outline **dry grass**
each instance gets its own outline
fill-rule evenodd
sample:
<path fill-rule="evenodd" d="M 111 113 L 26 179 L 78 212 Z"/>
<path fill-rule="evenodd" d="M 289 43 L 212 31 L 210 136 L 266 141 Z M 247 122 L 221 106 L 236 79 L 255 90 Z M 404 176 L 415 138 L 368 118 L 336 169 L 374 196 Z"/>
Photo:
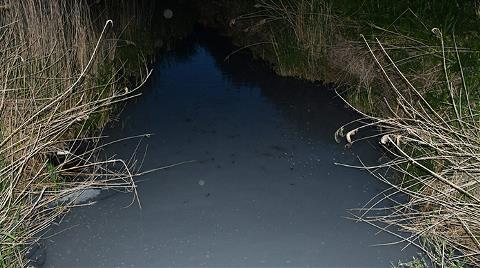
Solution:
<path fill-rule="evenodd" d="M 127 191 L 136 191 L 130 168 L 133 163 L 121 160 L 97 157 L 104 147 L 99 144 L 100 136 L 89 136 L 93 130 L 103 126 L 107 119 L 108 111 L 112 104 L 136 96 L 136 89 L 118 89 L 121 78 L 118 71 L 113 68 L 104 69 L 115 55 L 115 41 L 105 38 L 112 22 L 108 21 L 101 32 L 94 29 L 86 3 L 82 0 L 68 1 L 55 0 L 51 1 L 29 0 L 22 1 L 5 0 L 0 5 L 0 84 L 0 267 L 26 266 L 25 253 L 29 244 L 33 242 L 47 229 L 51 222 L 75 204 L 72 194 L 91 189 L 117 188 Z"/>
<path fill-rule="evenodd" d="M 320 76 L 319 66 L 329 50 L 331 45 L 335 28 L 335 18 L 332 13 L 331 7 L 329 3 L 325 1 L 309 0 L 293 1 L 289 0 L 260 0 L 255 6 L 257 11 L 236 18 L 233 22 L 242 21 L 248 21 L 254 24 L 243 31 L 258 32 L 264 32 L 263 38 L 269 40 L 260 44 L 268 43 L 272 45 L 275 61 L 275 67 L 278 74 L 285 76 L 295 76 L 311 80 L 317 80 Z"/>
<path fill-rule="evenodd" d="M 421 248 L 437 267 L 455 267 L 465 264 L 475 267 L 480 266 L 480 123 L 480 115 L 476 104 L 477 100 L 472 99 L 472 89 L 468 89 L 461 71 L 456 83 L 453 73 L 449 70 L 443 36 L 438 29 L 434 29 L 441 43 L 441 54 L 443 58 L 444 87 L 450 96 L 443 109 L 434 109 L 422 93 L 429 89 L 415 87 L 409 78 L 398 68 L 398 64 L 379 41 L 376 46 L 386 61 L 382 62 L 369 44 L 367 45 L 380 71 L 389 85 L 389 90 L 396 100 L 392 103 L 386 103 L 390 111 L 381 116 L 363 113 L 362 127 L 349 129 L 349 125 L 342 127 L 336 134 L 345 137 L 351 143 L 358 142 L 353 138 L 364 129 L 374 126 L 381 130 L 378 135 L 373 135 L 388 152 L 391 157 L 389 161 L 380 165 L 358 167 L 367 170 L 391 187 L 379 195 L 357 214 L 358 218 Z M 398 235 L 398 228 L 412 235 L 405 238 Z M 394 205 L 386 208 L 378 207 L 386 200 Z M 399 202 L 398 196 L 408 196 L 408 202 Z M 461 69 L 460 57 L 457 50 L 456 59 Z M 397 178 L 392 180 L 392 174 L 396 174 Z"/>

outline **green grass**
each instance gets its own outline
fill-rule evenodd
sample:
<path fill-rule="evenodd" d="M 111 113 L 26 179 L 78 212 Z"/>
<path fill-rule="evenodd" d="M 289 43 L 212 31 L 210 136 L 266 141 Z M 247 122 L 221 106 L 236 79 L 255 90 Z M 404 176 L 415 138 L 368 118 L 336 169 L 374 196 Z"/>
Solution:
<path fill-rule="evenodd" d="M 354 41 L 359 40 L 358 35 L 363 34 L 369 42 L 373 43 L 378 39 L 389 51 L 390 56 L 397 61 L 401 71 L 409 77 L 422 76 L 432 71 L 434 67 L 442 64 L 443 56 L 439 36 L 431 32 L 432 28 L 438 28 L 442 34 L 442 38 L 446 48 L 447 68 L 451 75 L 460 75 L 460 68 L 454 47 L 467 48 L 470 52 L 460 52 L 459 55 L 463 70 L 466 84 L 468 88 L 478 88 L 480 81 L 480 43 L 478 39 L 480 22 L 472 1 L 425 1 L 415 0 L 401 1 L 355 0 L 351 1 L 331 1 L 335 13 L 345 20 L 344 35 Z M 449 96 L 443 84 L 429 86 L 428 91 L 423 93 L 436 109 L 444 108 Z M 429 76 L 440 81 L 444 79 L 443 69 Z M 470 97 L 477 102 L 479 98 L 478 91 L 473 91 Z M 424 81 L 411 80 L 415 86 L 421 87 Z M 368 105 L 358 101 L 355 105 L 363 107 Z M 380 99 L 385 98 L 384 94 L 379 94 Z M 382 91 L 381 85 L 376 91 Z M 379 100 L 373 98 L 374 103 Z M 378 113 L 383 111 L 374 111 Z"/>
<path fill-rule="evenodd" d="M 363 34 L 376 51 L 380 48 L 375 44 L 377 39 L 383 44 L 392 58 L 397 61 L 399 69 L 408 77 L 415 77 L 419 79 L 410 79 L 412 83 L 420 88 L 427 82 L 444 79 L 443 69 L 436 69 L 441 65 L 444 57 L 441 45 L 443 39 L 448 71 L 453 75 L 460 75 L 455 46 L 461 49 L 459 54 L 466 85 L 470 88 L 476 88 L 480 83 L 480 44 L 478 40 L 480 21 L 473 3 L 468 1 L 423 1 L 419 0 L 399 1 L 359 0 L 350 1 L 344 0 L 337 1 L 311 0 L 292 1 L 288 0 L 260 0 L 257 9 L 252 10 L 250 16 L 244 16 L 256 24 L 266 19 L 265 27 L 254 28 L 261 34 L 245 33 L 245 44 L 254 43 L 262 39 L 273 44 L 268 48 L 258 49 L 255 45 L 252 49 L 266 60 L 272 62 L 277 73 L 287 76 L 294 76 L 310 80 L 338 81 L 338 72 L 344 72 L 349 84 L 363 83 L 362 69 L 347 60 L 357 61 L 359 57 L 370 58 L 370 55 L 353 55 L 347 50 L 344 61 L 338 64 L 351 66 L 335 66 L 335 61 L 343 52 L 335 52 L 338 48 L 338 37 L 349 42 L 356 43 L 356 47 L 365 51 L 365 45 L 359 34 Z M 358 106 L 364 109 L 379 108 L 373 113 L 381 113 L 386 107 L 373 105 L 386 96 L 383 89 L 385 85 L 373 83 L 367 86 L 367 91 L 360 89 L 351 94 L 350 98 Z M 442 83 L 428 85 L 428 91 L 423 92 L 436 108 L 443 106 L 448 96 Z M 442 38 L 432 32 L 432 28 L 438 28 L 442 34 Z M 470 97 L 478 101 L 479 94 L 476 90 Z"/>

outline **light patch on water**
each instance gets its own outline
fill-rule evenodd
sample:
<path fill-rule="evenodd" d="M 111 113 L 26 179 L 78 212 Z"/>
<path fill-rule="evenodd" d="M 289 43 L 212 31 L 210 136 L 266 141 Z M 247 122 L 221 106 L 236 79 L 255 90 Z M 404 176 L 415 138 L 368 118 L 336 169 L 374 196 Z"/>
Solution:
<path fill-rule="evenodd" d="M 101 191 L 100 189 L 87 189 L 85 190 L 77 191 L 70 194 L 64 197 L 59 200 L 59 203 L 71 203 L 75 205 L 83 204 L 93 200 L 100 195 Z"/>

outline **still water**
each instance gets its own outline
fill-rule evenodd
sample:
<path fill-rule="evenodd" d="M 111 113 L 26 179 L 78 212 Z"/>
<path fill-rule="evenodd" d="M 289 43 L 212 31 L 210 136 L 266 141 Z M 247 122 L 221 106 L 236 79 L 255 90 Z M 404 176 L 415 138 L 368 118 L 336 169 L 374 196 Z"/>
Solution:
<path fill-rule="evenodd" d="M 347 219 L 348 209 L 360 207 L 385 187 L 365 172 L 334 165 L 335 162 L 358 164 L 357 156 L 368 162 L 375 163 L 380 155 L 371 144 L 360 144 L 348 149 L 334 141 L 333 134 L 339 126 L 356 118 L 355 114 L 347 109 L 330 88 L 276 76 L 263 65 L 241 51 L 225 62 L 225 56 L 234 49 L 226 39 L 207 32 L 199 31 L 179 44 L 176 49 L 159 57 L 149 84 L 143 91 L 143 96 L 127 104 L 119 122 L 105 132 L 112 140 L 146 133 L 155 134 L 143 142 L 141 148 L 148 148 L 142 169 L 146 170 L 188 160 L 196 161 L 138 178 L 138 190 L 142 208 L 135 204 L 131 206 L 132 194 L 117 194 L 99 201 L 96 205 L 73 210 L 54 231 L 61 233 L 44 241 L 47 252 L 45 267 L 171 267 L 199 266 L 272 267 L 389 267 L 390 263 L 411 258 L 417 252 L 411 247 L 401 251 L 403 245 L 379 246 L 374 245 L 395 241 L 394 237 L 381 233 L 368 225 Z M 109 153 L 128 158 L 138 145 L 132 141 L 110 146 Z"/>

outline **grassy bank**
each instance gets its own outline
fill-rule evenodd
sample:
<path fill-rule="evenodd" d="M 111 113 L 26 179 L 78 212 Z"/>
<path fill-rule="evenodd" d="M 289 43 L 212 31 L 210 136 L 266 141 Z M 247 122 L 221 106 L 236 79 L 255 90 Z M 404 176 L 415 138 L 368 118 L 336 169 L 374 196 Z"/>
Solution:
<path fill-rule="evenodd" d="M 350 146 L 367 139 L 382 144 L 390 160 L 379 165 L 358 167 L 369 171 L 390 186 L 355 216 L 394 235 L 400 230 L 413 234 L 406 241 L 419 247 L 435 266 L 454 267 L 465 265 L 480 266 L 480 224 L 479 220 L 480 197 L 478 172 L 480 167 L 479 126 L 480 41 L 478 36 L 480 27 L 480 5 L 478 1 L 412 1 L 388 2 L 384 1 L 260 0 L 233 4 L 216 0 L 217 6 L 226 10 L 224 28 L 242 46 L 268 62 L 278 74 L 312 80 L 336 83 L 344 100 L 364 117 L 360 121 L 342 127 L 336 134 L 337 141 L 344 141 Z M 385 199 L 394 202 L 395 206 L 387 208 L 378 207 L 379 201 Z M 395 203 L 396 196 L 408 196 L 408 203 Z M 377 134 L 370 136 L 363 130 L 376 126 Z"/>
<path fill-rule="evenodd" d="M 26 251 L 50 225 L 57 218 L 75 204 L 81 193 L 91 189 L 115 188 L 127 191 L 135 191 L 130 163 L 117 159 L 99 157 L 102 150 L 100 130 L 108 120 L 112 105 L 135 96 L 137 88 L 126 88 L 127 83 L 116 55 L 117 41 L 111 30 L 113 22 L 105 20 L 95 23 L 86 1 L 39 1 L 35 0 L 17 1 L 5 0 L 0 6 L 0 79 L 1 83 L 0 96 L 0 267 L 14 267 L 27 266 Z"/>

